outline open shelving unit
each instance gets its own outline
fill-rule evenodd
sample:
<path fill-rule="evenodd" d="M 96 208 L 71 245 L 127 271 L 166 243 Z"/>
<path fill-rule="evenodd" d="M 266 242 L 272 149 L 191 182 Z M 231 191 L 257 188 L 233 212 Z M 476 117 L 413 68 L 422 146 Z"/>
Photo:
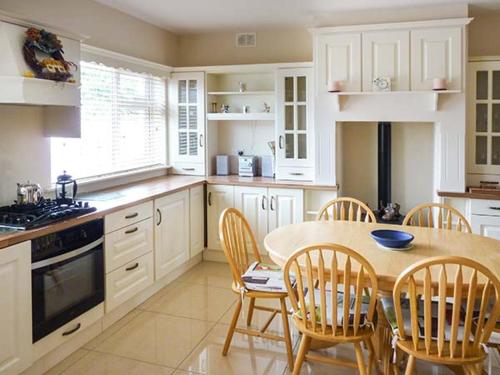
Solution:
<path fill-rule="evenodd" d="M 228 121 L 232 121 L 230 120 L 237 121 L 275 121 L 275 113 L 267 113 L 263 112 L 261 113 L 207 113 L 207 120 Z"/>
<path fill-rule="evenodd" d="M 243 92 L 237 91 L 210 91 L 207 93 L 208 95 L 221 96 L 237 95 L 244 96 L 260 96 L 258 95 L 267 96 L 274 96 L 276 91 L 272 91 L 262 90 L 260 91 L 241 91 Z"/>

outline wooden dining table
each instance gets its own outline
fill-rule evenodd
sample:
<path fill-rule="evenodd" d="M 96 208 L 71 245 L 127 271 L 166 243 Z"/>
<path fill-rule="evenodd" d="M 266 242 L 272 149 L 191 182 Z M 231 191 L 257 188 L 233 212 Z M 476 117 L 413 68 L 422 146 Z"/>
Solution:
<path fill-rule="evenodd" d="M 437 256 L 459 256 L 471 259 L 482 264 L 491 270 L 496 276 L 500 275 L 500 241 L 495 239 L 473 234 L 444 229 L 417 227 L 358 222 L 340 221 L 311 221 L 280 227 L 269 233 L 264 240 L 264 245 L 271 259 L 277 264 L 283 267 L 291 254 L 302 247 L 324 243 L 334 243 L 350 248 L 362 255 L 372 266 L 377 276 L 379 292 L 380 296 L 391 295 L 397 277 L 407 268 L 413 264 L 424 259 Z M 375 229 L 384 229 L 403 230 L 414 235 L 413 246 L 408 250 L 390 250 L 381 248 L 369 234 Z M 379 319 L 378 346 L 379 359 L 382 363 L 385 373 L 390 373 L 390 335 L 389 328 L 385 319 Z"/>

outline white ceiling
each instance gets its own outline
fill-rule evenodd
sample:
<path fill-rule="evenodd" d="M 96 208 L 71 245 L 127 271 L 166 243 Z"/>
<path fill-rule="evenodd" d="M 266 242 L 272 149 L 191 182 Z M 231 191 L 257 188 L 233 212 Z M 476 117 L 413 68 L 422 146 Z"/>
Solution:
<path fill-rule="evenodd" d="M 440 4 L 444 6 L 459 3 L 467 3 L 478 7 L 485 11 L 500 10 L 500 0 L 95 0 L 100 3 L 120 10 L 133 16 L 179 34 L 212 32 L 227 30 L 253 31 L 265 28 L 304 27 L 321 26 L 327 15 L 335 15 L 337 19 L 343 13 L 363 11 L 392 11 L 409 7 L 419 7 Z"/>

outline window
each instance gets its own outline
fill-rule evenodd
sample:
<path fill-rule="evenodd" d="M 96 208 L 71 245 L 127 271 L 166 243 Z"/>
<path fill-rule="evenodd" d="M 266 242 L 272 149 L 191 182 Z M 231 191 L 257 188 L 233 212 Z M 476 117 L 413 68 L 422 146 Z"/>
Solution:
<path fill-rule="evenodd" d="M 135 170 L 143 170 L 165 165 L 166 159 L 166 113 L 165 80 L 148 74 L 139 74 L 125 70 L 107 67 L 100 64 L 81 62 L 81 138 L 51 138 L 51 167 L 52 181 L 66 169 L 74 178 L 97 178 Z"/>

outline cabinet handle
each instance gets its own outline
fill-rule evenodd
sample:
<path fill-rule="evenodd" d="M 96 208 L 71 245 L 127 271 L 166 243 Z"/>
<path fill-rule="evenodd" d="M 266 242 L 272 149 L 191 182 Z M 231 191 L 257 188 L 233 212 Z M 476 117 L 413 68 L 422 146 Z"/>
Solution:
<path fill-rule="evenodd" d="M 126 268 L 125 271 L 130 271 L 135 269 L 138 268 L 139 264 L 137 261 L 134 265 Z"/>
<path fill-rule="evenodd" d="M 185 171 L 193 171 L 196 169 L 194 168 L 181 168 Z"/>
<path fill-rule="evenodd" d="M 270 207 L 271 211 L 274 211 L 274 203 L 275 197 L 273 196 L 271 196 L 270 203 Z"/>
<path fill-rule="evenodd" d="M 283 149 L 283 141 L 282 143 L 283 139 L 283 136 L 280 135 L 279 138 L 279 142 L 278 142 L 280 150 L 281 149 Z"/>
<path fill-rule="evenodd" d="M 266 209 L 265 204 L 266 198 L 267 200 L 266 196 L 263 195 L 262 197 L 261 204 L 262 210 L 265 210 Z"/>
<path fill-rule="evenodd" d="M 290 172 L 290 175 L 297 176 L 302 176 L 303 174 L 304 173 L 296 172 Z"/>
<path fill-rule="evenodd" d="M 157 211 L 158 217 L 157 226 L 159 226 L 161 224 L 162 220 L 162 215 L 160 210 L 159 209 L 155 210 Z"/>
<path fill-rule="evenodd" d="M 493 210 L 500 210 L 500 207 L 498 207 L 490 206 L 489 208 Z"/>
<path fill-rule="evenodd" d="M 81 323 L 78 323 L 76 327 L 68 331 L 63 332 L 62 335 L 63 336 L 67 336 L 72 334 L 79 330 L 81 327 Z"/>
<path fill-rule="evenodd" d="M 211 192 L 209 192 L 208 195 L 208 205 L 211 206 L 212 204 L 211 196 Z"/>
<path fill-rule="evenodd" d="M 203 147 L 203 134 L 200 134 L 199 139 L 199 146 L 200 148 Z"/>
<path fill-rule="evenodd" d="M 138 231 L 138 227 L 135 227 L 131 229 L 125 231 L 125 234 L 130 234 Z"/>
<path fill-rule="evenodd" d="M 125 216 L 125 219 L 129 219 L 134 218 L 138 216 L 138 214 L 136 211 L 135 213 L 129 214 Z"/>

